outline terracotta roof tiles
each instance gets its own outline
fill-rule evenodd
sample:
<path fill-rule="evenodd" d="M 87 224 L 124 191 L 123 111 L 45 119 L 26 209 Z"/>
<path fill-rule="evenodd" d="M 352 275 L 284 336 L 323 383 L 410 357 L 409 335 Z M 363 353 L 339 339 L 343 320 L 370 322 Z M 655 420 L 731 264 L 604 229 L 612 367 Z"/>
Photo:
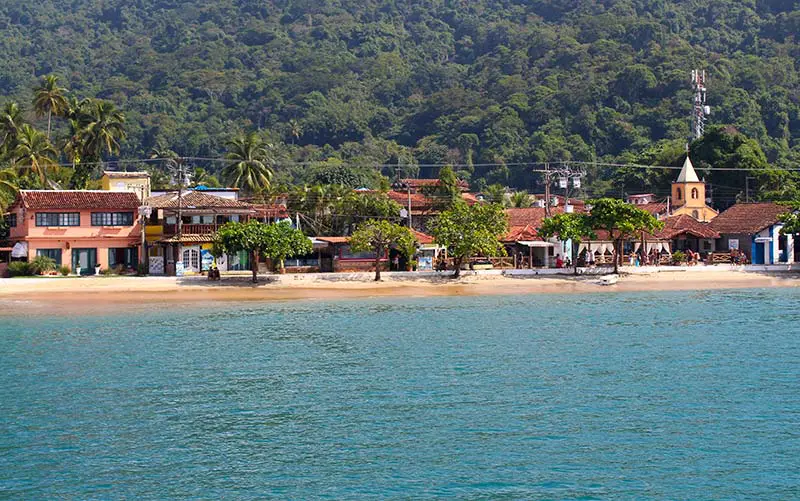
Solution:
<path fill-rule="evenodd" d="M 709 223 L 700 222 L 690 216 L 685 214 L 670 217 L 663 219 L 664 227 L 661 231 L 656 232 L 654 236 L 663 240 L 670 240 L 682 234 L 686 234 L 697 238 L 712 239 L 719 238 L 719 233 L 710 227 Z"/>
<path fill-rule="evenodd" d="M 252 210 L 252 205 L 247 203 L 196 191 L 188 191 L 182 195 L 181 205 L 185 209 L 240 209 L 244 211 Z M 146 200 L 146 204 L 156 209 L 176 209 L 179 207 L 178 192 L 171 192 L 165 194 L 151 197 Z"/>
<path fill-rule="evenodd" d="M 138 198 L 133 192 L 118 192 L 95 190 L 20 190 L 15 204 L 20 204 L 27 209 L 36 210 L 62 210 L 66 209 L 79 210 L 99 209 L 104 210 L 131 210 L 136 209 L 141 205 Z"/>
<path fill-rule="evenodd" d="M 772 202 L 764 202 L 760 203 L 738 203 L 732 206 L 714 218 L 709 224 L 712 229 L 719 233 L 730 234 L 755 234 L 777 222 L 780 215 L 790 212 L 789 207 Z"/>

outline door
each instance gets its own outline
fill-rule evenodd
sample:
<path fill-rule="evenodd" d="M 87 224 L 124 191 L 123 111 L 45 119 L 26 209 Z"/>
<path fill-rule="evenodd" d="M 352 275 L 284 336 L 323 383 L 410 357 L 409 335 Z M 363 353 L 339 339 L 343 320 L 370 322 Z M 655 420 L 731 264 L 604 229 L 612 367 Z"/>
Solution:
<path fill-rule="evenodd" d="M 183 249 L 183 260 L 184 270 L 189 272 L 200 273 L 200 251 L 199 247 L 187 247 Z"/>
<path fill-rule="evenodd" d="M 73 271 L 77 272 L 77 268 L 81 267 L 81 275 L 93 275 L 95 272 L 95 267 L 97 263 L 97 250 L 93 248 L 89 249 L 72 249 L 72 265 Z"/>
<path fill-rule="evenodd" d="M 755 253 L 753 257 L 753 264 L 765 264 L 765 243 L 755 243 Z"/>
<path fill-rule="evenodd" d="M 164 252 L 164 247 L 158 245 L 154 245 L 148 248 L 149 274 L 156 275 L 163 275 L 165 271 Z"/>

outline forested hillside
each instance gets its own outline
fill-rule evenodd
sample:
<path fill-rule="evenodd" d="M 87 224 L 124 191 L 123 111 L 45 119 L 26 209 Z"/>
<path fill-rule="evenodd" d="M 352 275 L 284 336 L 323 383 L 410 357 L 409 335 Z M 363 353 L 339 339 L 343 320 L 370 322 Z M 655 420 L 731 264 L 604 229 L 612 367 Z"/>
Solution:
<path fill-rule="evenodd" d="M 126 116 L 127 139 L 122 143 L 121 157 L 146 158 L 154 147 L 169 148 L 184 156 L 219 157 L 234 132 L 263 131 L 281 162 L 343 162 L 365 168 L 377 164 L 455 164 L 474 185 L 497 183 L 532 190 L 541 179 L 531 173 L 528 161 L 593 160 L 678 164 L 689 134 L 691 105 L 690 70 L 706 68 L 709 78 L 710 125 L 733 126 L 714 132 L 731 144 L 698 145 L 699 167 L 720 156 L 735 164 L 739 154 L 760 165 L 764 159 L 777 168 L 797 167 L 800 156 L 800 86 L 798 79 L 800 3 L 789 0 L 432 0 L 427 1 L 355 0 L 4 0 L 0 6 L 0 101 L 16 100 L 29 111 L 32 91 L 42 75 L 53 74 L 74 94 L 111 100 Z M 662 192 L 672 172 L 592 169 L 591 194 L 649 189 Z M 302 180 L 314 167 L 277 167 L 277 176 Z M 745 178 L 726 174 L 726 186 L 738 187 Z M 792 183 L 780 175 L 773 177 L 773 188 Z M 730 147 L 735 142 L 748 151 L 705 151 Z M 56 120 L 55 130 L 66 135 L 67 123 Z"/>

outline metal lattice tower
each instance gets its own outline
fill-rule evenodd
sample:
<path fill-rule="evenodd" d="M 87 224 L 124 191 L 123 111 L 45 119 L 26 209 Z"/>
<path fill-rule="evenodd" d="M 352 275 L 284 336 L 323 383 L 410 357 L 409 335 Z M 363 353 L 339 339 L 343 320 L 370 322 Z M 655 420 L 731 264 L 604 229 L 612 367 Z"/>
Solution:
<path fill-rule="evenodd" d="M 705 70 L 693 70 L 691 74 L 691 79 L 694 92 L 693 120 L 692 127 L 692 139 L 695 140 L 700 138 L 703 134 L 707 115 L 710 114 L 710 108 L 706 103 L 706 75 Z"/>

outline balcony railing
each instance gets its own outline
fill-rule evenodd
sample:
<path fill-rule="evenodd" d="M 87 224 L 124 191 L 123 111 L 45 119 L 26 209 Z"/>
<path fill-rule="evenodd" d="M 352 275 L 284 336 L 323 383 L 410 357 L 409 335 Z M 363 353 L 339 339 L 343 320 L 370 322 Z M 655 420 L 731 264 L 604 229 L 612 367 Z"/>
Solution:
<path fill-rule="evenodd" d="M 219 225 L 209 224 L 182 224 L 182 233 L 186 234 L 207 235 L 215 233 Z M 164 224 L 164 235 L 173 235 L 177 234 L 177 224 Z"/>

